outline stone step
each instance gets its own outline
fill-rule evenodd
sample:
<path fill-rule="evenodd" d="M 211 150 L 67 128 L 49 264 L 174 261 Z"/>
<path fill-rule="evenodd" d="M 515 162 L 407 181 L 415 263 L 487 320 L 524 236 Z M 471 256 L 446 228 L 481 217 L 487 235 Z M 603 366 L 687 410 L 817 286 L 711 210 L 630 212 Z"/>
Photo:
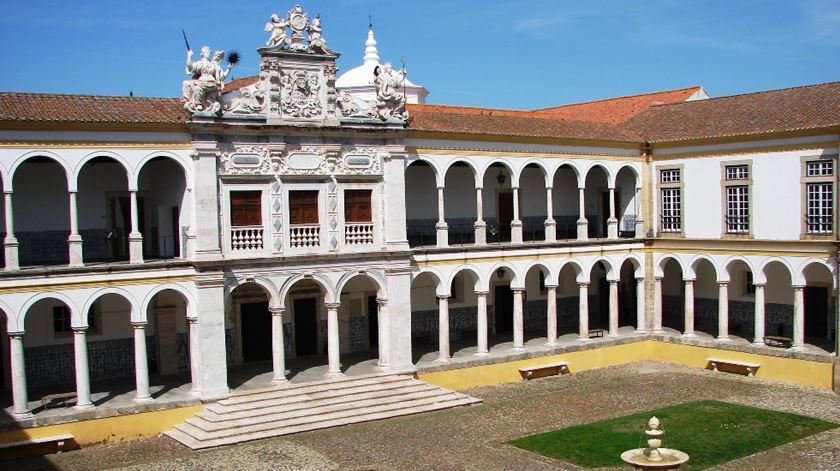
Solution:
<path fill-rule="evenodd" d="M 434 387 L 421 382 L 417 384 L 399 385 L 370 390 L 361 390 L 351 393 L 343 393 L 350 390 L 330 391 L 325 391 L 304 396 L 297 396 L 288 400 L 281 400 L 259 401 L 260 407 L 242 410 L 229 407 L 220 412 L 217 408 L 211 410 L 204 410 L 196 414 L 196 417 L 212 422 L 222 422 L 226 421 L 285 412 L 292 410 L 307 413 L 312 409 L 323 406 L 345 403 L 375 398 L 381 398 L 409 393 L 435 389 Z"/>
<path fill-rule="evenodd" d="M 371 394 L 366 398 L 346 398 L 340 401 L 314 404 L 309 407 L 297 409 L 279 408 L 267 408 L 259 414 L 253 414 L 222 420 L 208 420 L 204 417 L 198 416 L 185 420 L 190 424 L 208 432 L 218 431 L 235 427 L 244 427 L 269 422 L 280 422 L 305 417 L 316 419 L 320 416 L 325 414 L 368 407 L 441 396 L 441 391 L 436 388 L 422 385 L 388 392 L 390 394 Z"/>
<path fill-rule="evenodd" d="M 242 394 L 218 401 L 216 404 L 223 406 L 229 406 L 249 403 L 274 398 L 280 398 L 326 390 L 336 390 L 367 385 L 373 385 L 414 380 L 411 376 L 397 375 L 367 375 L 362 377 L 345 377 L 341 379 L 328 380 L 311 383 L 295 384 L 288 384 L 268 389 L 262 389 L 258 392 L 251 392 L 247 394 Z"/>
<path fill-rule="evenodd" d="M 287 405 L 305 402 L 314 398 L 324 398 L 339 395 L 351 395 L 370 391 L 403 387 L 418 382 L 411 377 L 398 377 L 387 381 L 371 383 L 355 383 L 341 384 L 342 388 L 331 389 L 324 385 L 319 384 L 310 388 L 299 388 L 292 391 L 266 393 L 262 395 L 250 396 L 248 401 L 243 403 L 222 403 L 222 401 L 206 406 L 204 410 L 221 415 L 243 411 L 258 410 L 266 407 L 278 405 Z"/>
<path fill-rule="evenodd" d="M 306 388 L 319 385 L 337 385 L 348 382 L 358 382 L 379 379 L 385 379 L 399 377 L 412 377 L 407 375 L 397 375 L 389 373 L 369 373 L 371 374 L 355 375 L 351 376 L 341 375 L 317 381 L 313 381 L 302 383 L 296 383 L 286 382 L 281 385 L 233 391 L 225 401 L 234 400 L 252 395 L 275 392 L 281 389 L 289 391 L 301 388 Z"/>
<path fill-rule="evenodd" d="M 297 427 L 325 422 L 332 422 L 337 421 L 342 425 L 344 421 L 349 420 L 358 415 L 370 415 L 381 414 L 386 418 L 391 413 L 404 409 L 429 406 L 439 403 L 445 403 L 462 399 L 467 397 L 459 393 L 450 392 L 442 395 L 438 394 L 428 397 L 360 408 L 353 408 L 327 413 L 271 422 L 267 422 L 217 430 L 212 432 L 203 430 L 190 423 L 177 424 L 175 428 L 203 441 L 235 437 L 240 435 L 257 434 L 287 429 L 293 429 Z"/>
<path fill-rule="evenodd" d="M 482 401 L 461 394 L 462 397 L 448 401 L 428 404 L 422 406 L 418 405 L 382 412 L 361 413 L 354 416 L 328 420 L 279 429 L 251 432 L 223 438 L 205 439 L 200 440 L 189 434 L 176 430 L 165 432 L 166 435 L 193 449 L 202 449 L 230 445 L 238 443 L 321 429 L 415 414 L 475 404 Z"/>

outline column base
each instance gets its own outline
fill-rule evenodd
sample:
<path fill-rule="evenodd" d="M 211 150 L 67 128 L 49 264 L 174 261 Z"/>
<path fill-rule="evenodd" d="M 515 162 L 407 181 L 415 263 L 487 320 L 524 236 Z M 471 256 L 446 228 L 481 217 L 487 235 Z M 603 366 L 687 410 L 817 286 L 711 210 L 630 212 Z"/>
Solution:
<path fill-rule="evenodd" d="M 764 347 L 767 345 L 762 341 L 755 341 L 750 345 L 757 347 Z"/>
<path fill-rule="evenodd" d="M 91 410 L 95 408 L 95 406 L 92 402 L 87 404 L 78 404 L 74 406 L 73 407 L 74 410 L 81 411 Z"/>
<path fill-rule="evenodd" d="M 129 235 L 129 259 L 131 264 L 140 264 L 144 262 L 143 257 L 143 236 L 139 233 Z"/>
<path fill-rule="evenodd" d="M 445 223 L 437 223 L 436 226 L 436 247 L 449 247 L 448 240 L 448 225 Z"/>
<path fill-rule="evenodd" d="M 486 222 L 482 221 L 478 221 L 474 223 L 474 227 L 475 245 L 486 245 Z"/>
<path fill-rule="evenodd" d="M 715 342 L 722 343 L 730 343 L 733 341 L 732 340 L 729 336 L 725 336 L 723 337 L 717 337 L 715 340 Z"/>
<path fill-rule="evenodd" d="M 12 412 L 12 417 L 17 420 L 21 420 L 34 418 L 34 414 L 30 411 L 27 411 L 23 412 Z"/>
<path fill-rule="evenodd" d="M 439 357 L 433 361 L 443 363 L 449 363 L 452 361 L 451 357 Z"/>
<path fill-rule="evenodd" d="M 690 333 L 683 333 L 681 336 L 681 338 L 697 338 L 697 334 L 692 332 L 688 332 Z"/>
<path fill-rule="evenodd" d="M 327 372 L 324 376 L 328 378 L 336 378 L 343 377 L 346 375 L 340 371 L 337 372 Z"/>
<path fill-rule="evenodd" d="M 201 390 L 200 397 L 203 401 L 211 402 L 223 399 L 227 399 L 230 395 L 231 390 L 226 387 L 218 389 L 210 390 Z"/>
<path fill-rule="evenodd" d="M 664 330 L 660 328 L 661 329 L 654 329 L 650 332 L 653 334 L 664 334 L 665 332 Z"/>
<path fill-rule="evenodd" d="M 487 356 L 491 353 L 487 352 L 477 352 L 473 355 L 478 356 Z"/>
<path fill-rule="evenodd" d="M 4 246 L 5 262 L 5 270 L 10 271 L 19 269 L 19 262 L 18 253 L 19 243 L 17 238 L 12 236 L 13 237 L 5 237 L 3 242 Z"/>
<path fill-rule="evenodd" d="M 80 267 L 84 266 L 83 257 L 83 251 L 82 238 L 79 234 L 75 234 L 68 237 L 69 261 L 69 267 Z"/>
<path fill-rule="evenodd" d="M 607 223 L 608 227 L 607 228 L 607 233 L 608 239 L 618 239 L 618 220 L 613 218 L 614 219 L 608 219 Z"/>
<path fill-rule="evenodd" d="M 550 340 L 544 344 L 544 346 L 549 347 L 556 347 L 558 344 L 559 343 L 555 340 Z"/>
<path fill-rule="evenodd" d="M 643 220 L 639 218 L 640 219 L 636 219 L 635 230 L 635 238 L 644 238 L 645 236 L 644 225 L 644 221 Z"/>
<path fill-rule="evenodd" d="M 284 377 L 285 378 L 274 378 L 269 382 L 273 385 L 278 385 L 278 386 L 282 385 L 289 384 L 289 383 L 288 379 Z"/>
<path fill-rule="evenodd" d="M 202 393 L 201 389 L 195 388 L 194 389 L 190 389 L 189 393 L 191 396 L 200 397 L 201 397 Z"/>
<path fill-rule="evenodd" d="M 620 334 L 616 333 L 608 333 L 607 336 L 613 338 L 620 337 Z"/>
<path fill-rule="evenodd" d="M 142 404 L 146 404 L 155 402 L 155 399 L 150 396 L 146 396 L 148 397 L 136 397 L 131 400 L 135 403 Z"/>
<path fill-rule="evenodd" d="M 648 332 L 644 329 L 636 329 L 635 332 L 635 334 L 640 334 L 638 335 L 645 334 Z"/>
<path fill-rule="evenodd" d="M 585 219 L 582 220 L 580 218 L 577 222 L 577 240 L 588 240 L 588 221 Z"/>
<path fill-rule="evenodd" d="M 544 242 L 556 242 L 556 221 L 553 219 L 547 219 L 544 224 L 545 228 L 545 237 Z"/>
<path fill-rule="evenodd" d="M 523 224 L 521 220 L 513 220 L 511 223 L 511 243 L 517 244 L 521 244 L 523 241 L 523 237 L 522 228 Z"/>
<path fill-rule="evenodd" d="M 514 346 L 510 349 L 512 350 L 517 351 L 523 351 L 526 349 L 525 346 Z"/>
<path fill-rule="evenodd" d="M 805 346 L 794 346 L 790 348 L 789 347 L 788 351 L 795 352 L 804 352 L 805 350 Z"/>

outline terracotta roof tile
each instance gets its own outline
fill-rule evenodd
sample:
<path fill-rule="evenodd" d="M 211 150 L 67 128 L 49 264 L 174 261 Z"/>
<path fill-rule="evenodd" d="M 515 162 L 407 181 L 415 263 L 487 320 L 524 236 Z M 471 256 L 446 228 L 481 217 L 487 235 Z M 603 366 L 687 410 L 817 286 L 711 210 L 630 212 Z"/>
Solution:
<path fill-rule="evenodd" d="M 432 105 L 415 105 L 408 105 L 410 117 L 408 128 L 412 130 L 483 135 L 514 136 L 585 140 L 596 140 L 626 142 L 640 142 L 639 136 L 610 123 L 602 123 L 543 118 L 535 116 L 529 112 Z"/>
<path fill-rule="evenodd" d="M 813 129 L 840 126 L 840 81 L 786 89 L 774 90 L 667 105 L 654 106 L 627 122 L 626 128 L 643 136 L 651 142 L 661 142 L 759 134 Z"/>
<path fill-rule="evenodd" d="M 700 86 L 689 87 L 689 88 L 618 97 L 546 108 L 532 111 L 534 114 L 542 117 L 583 121 L 606 122 L 616 124 L 623 123 L 656 104 L 667 104 L 684 102 L 695 93 L 701 90 Z"/>
<path fill-rule="evenodd" d="M 223 93 L 228 93 L 251 85 L 257 82 L 259 77 L 256 75 L 252 75 L 254 76 L 250 76 L 232 79 L 231 81 L 224 84 L 224 89 Z"/>
<path fill-rule="evenodd" d="M 185 122 L 187 116 L 178 98 L 156 98 L 113 96 L 102 96 L 0 92 L 0 121 L 41 122 L 136 123 L 171 124 Z"/>

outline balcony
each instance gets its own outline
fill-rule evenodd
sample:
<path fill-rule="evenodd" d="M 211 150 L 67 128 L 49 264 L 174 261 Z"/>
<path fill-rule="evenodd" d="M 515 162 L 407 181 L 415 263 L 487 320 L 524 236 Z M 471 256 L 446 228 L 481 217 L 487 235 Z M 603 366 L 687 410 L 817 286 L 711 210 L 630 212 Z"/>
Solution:
<path fill-rule="evenodd" d="M 246 251 L 250 252 L 263 250 L 264 246 L 263 231 L 263 226 L 241 226 L 237 227 L 232 227 L 230 232 L 231 250 L 235 252 L 240 251 Z"/>
<path fill-rule="evenodd" d="M 370 223 L 349 223 L 345 224 L 345 245 L 350 246 L 370 245 L 374 243 L 374 225 L 371 221 Z"/>
<path fill-rule="evenodd" d="M 321 246 L 321 226 L 318 224 L 302 224 L 298 225 L 290 225 L 290 237 L 289 246 L 293 249 L 302 249 L 317 248 Z"/>

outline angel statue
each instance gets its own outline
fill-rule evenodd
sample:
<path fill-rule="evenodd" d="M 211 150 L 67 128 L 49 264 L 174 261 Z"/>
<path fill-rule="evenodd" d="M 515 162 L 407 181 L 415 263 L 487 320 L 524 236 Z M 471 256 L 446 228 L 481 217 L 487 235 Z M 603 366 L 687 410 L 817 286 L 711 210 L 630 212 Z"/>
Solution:
<path fill-rule="evenodd" d="M 288 21 L 282 19 L 276 14 L 272 14 L 269 22 L 265 24 L 265 32 L 272 32 L 266 44 L 267 47 L 283 47 L 290 41 L 286 33 L 286 29 L 289 25 Z"/>
<path fill-rule="evenodd" d="M 316 15 L 312 22 L 307 27 L 309 38 L 310 49 L 313 50 L 325 52 L 326 50 L 326 41 L 323 37 L 320 19 L 320 15 Z"/>
<path fill-rule="evenodd" d="M 193 77 L 184 81 L 182 86 L 183 98 L 185 102 L 184 108 L 192 113 L 199 112 L 205 112 L 214 113 L 219 111 L 221 107 L 219 100 L 219 95 L 224 86 L 223 83 L 236 61 L 229 62 L 227 68 L 223 69 L 221 63 L 224 56 L 224 51 L 216 51 L 211 60 L 211 48 L 204 46 L 201 50 L 201 58 L 193 63 L 193 50 L 187 50 L 186 73 Z"/>
<path fill-rule="evenodd" d="M 406 99 L 405 95 L 398 90 L 404 83 L 407 72 L 404 68 L 398 72 L 393 72 L 391 64 L 387 63 L 382 66 L 375 67 L 374 72 L 374 83 L 376 91 L 376 103 L 379 117 L 384 121 L 393 118 L 404 120 L 408 117 L 405 107 Z"/>

